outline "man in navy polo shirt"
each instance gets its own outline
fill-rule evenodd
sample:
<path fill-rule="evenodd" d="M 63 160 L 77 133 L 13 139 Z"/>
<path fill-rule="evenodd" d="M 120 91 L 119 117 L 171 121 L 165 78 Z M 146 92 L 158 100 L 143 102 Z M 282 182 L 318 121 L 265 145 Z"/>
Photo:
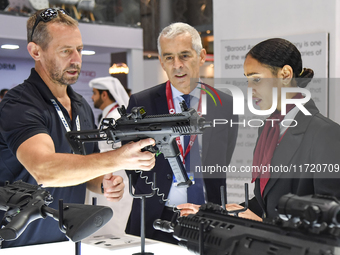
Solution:
<path fill-rule="evenodd" d="M 149 152 L 141 152 L 141 148 L 155 143 L 153 139 L 147 139 L 125 145 L 116 150 L 103 153 L 93 153 L 99 152 L 97 144 L 86 144 L 86 156 L 73 154 L 64 134 L 69 131 L 95 129 L 94 117 L 90 107 L 84 99 L 69 86 L 77 81 L 81 67 L 81 52 L 83 48 L 82 40 L 77 21 L 68 16 L 63 10 L 49 8 L 38 12 L 30 17 L 27 22 L 28 52 L 35 61 L 35 65 L 28 79 L 21 84 L 10 90 L 0 105 L 0 185 L 4 185 L 5 181 L 13 182 L 20 179 L 33 184 L 41 184 L 49 190 L 54 199 L 51 207 L 57 208 L 58 200 L 62 198 L 65 203 L 84 203 L 86 186 L 93 191 L 100 193 L 102 183 L 104 188 L 104 194 L 109 200 L 118 201 L 122 196 L 124 185 L 120 176 L 115 176 L 111 173 L 123 169 L 134 169 L 149 170 L 153 168 L 155 162 L 154 155 Z M 17 240 L 3 243 L 3 247 L 10 247 L 66 240 L 65 235 L 58 229 L 58 223 L 51 218 L 32 222 Z"/>

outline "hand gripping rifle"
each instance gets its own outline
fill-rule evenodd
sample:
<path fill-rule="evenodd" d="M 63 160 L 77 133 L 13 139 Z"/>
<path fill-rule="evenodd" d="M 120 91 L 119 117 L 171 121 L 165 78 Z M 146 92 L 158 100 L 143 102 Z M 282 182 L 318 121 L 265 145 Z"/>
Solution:
<path fill-rule="evenodd" d="M 174 114 L 152 115 L 147 116 L 144 107 L 134 107 L 128 115 L 124 106 L 118 109 L 121 117 L 116 120 L 111 118 L 103 119 L 100 129 L 80 131 L 71 131 L 66 134 L 67 139 L 75 154 L 86 154 L 84 143 L 88 142 L 105 141 L 109 143 L 137 141 L 146 138 L 153 138 L 155 141 L 155 146 L 148 146 L 143 149 L 157 154 L 163 153 L 164 157 L 169 161 L 170 165 L 180 187 L 189 187 L 192 183 L 187 174 L 180 157 L 180 153 L 176 141 L 176 137 L 186 135 L 203 134 L 204 129 L 212 126 L 212 123 L 199 116 L 193 108 L 188 109 L 184 101 L 181 103 L 182 113 Z"/>
<path fill-rule="evenodd" d="M 50 193 L 39 185 L 34 185 L 20 181 L 17 181 L 12 184 L 8 184 L 0 188 L 0 210 L 6 211 L 5 215 L 0 226 L 0 243 L 3 241 L 9 241 L 17 239 L 24 231 L 30 223 L 38 219 L 44 219 L 48 216 L 53 218 L 59 222 L 60 230 L 66 234 L 72 241 L 77 242 L 85 238 L 93 233 L 106 224 L 111 218 L 113 213 L 111 208 L 104 206 L 98 206 L 78 204 L 72 204 L 66 203 L 58 210 L 48 207 L 49 204 L 53 202 L 53 198 Z"/>
<path fill-rule="evenodd" d="M 179 245 L 184 247 L 196 254 L 213 255 L 248 255 L 252 254 L 263 255 L 289 255 L 293 254 L 308 255 L 326 255 L 340 254 L 340 243 L 339 239 L 340 233 L 340 204 L 336 199 L 328 197 L 317 196 L 317 195 L 301 197 L 289 194 L 282 197 L 279 202 L 278 211 L 281 217 L 269 222 L 260 222 L 232 216 L 219 205 L 209 203 L 201 206 L 199 211 L 186 217 L 173 218 L 172 222 L 163 220 L 156 220 L 154 223 L 154 228 L 165 232 L 172 233 L 175 238 L 179 240 Z"/>

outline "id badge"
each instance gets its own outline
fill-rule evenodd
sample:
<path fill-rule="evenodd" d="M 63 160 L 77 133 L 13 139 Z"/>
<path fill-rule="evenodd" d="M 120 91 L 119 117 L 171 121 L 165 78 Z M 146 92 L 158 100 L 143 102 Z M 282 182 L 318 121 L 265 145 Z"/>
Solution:
<path fill-rule="evenodd" d="M 194 185 L 195 182 L 194 175 L 191 173 L 187 173 L 188 177 L 192 182 Z M 173 175 L 173 183 L 176 187 L 177 184 L 177 181 L 175 175 Z"/>

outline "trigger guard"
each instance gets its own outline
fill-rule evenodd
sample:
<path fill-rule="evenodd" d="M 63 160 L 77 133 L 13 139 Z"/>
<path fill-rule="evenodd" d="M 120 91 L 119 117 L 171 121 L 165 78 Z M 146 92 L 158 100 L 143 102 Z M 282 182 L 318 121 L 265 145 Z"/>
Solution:
<path fill-rule="evenodd" d="M 158 152 L 158 148 L 155 146 L 150 145 L 145 147 L 141 150 L 144 151 L 148 151 L 152 153 L 157 153 Z"/>

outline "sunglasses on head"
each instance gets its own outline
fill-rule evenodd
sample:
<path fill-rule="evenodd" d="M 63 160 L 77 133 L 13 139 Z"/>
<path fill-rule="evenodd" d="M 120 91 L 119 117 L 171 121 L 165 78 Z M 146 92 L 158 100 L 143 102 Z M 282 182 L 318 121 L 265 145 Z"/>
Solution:
<path fill-rule="evenodd" d="M 31 41 L 32 41 L 34 32 L 36 28 L 40 21 L 47 22 L 51 21 L 53 19 L 58 16 L 58 11 L 64 14 L 68 15 L 68 13 L 64 10 L 63 9 L 47 8 L 38 15 L 36 19 L 35 23 L 32 29 L 31 37 Z"/>

